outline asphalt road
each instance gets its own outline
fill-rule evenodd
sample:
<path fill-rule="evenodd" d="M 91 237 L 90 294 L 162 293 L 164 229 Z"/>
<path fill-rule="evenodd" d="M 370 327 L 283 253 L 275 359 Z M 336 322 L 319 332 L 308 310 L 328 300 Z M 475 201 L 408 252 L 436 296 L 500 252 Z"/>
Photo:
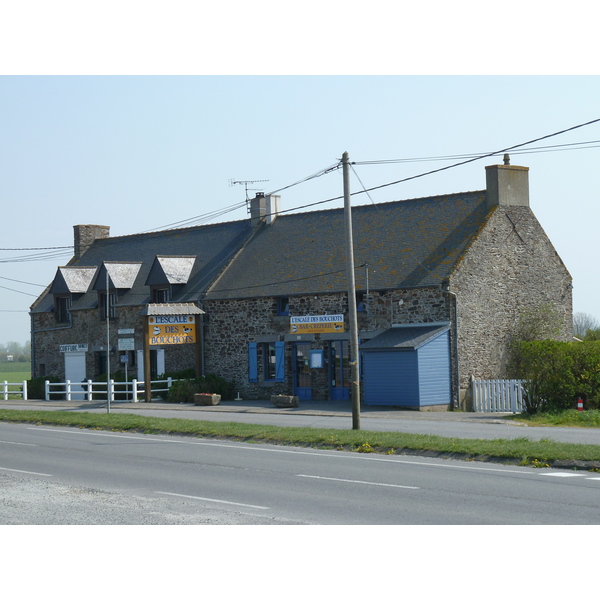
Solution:
<path fill-rule="evenodd" d="M 366 524 L 600 524 L 600 476 L 589 473 L 514 467 L 428 458 L 375 455 L 192 439 L 175 436 L 161 436 L 4 423 L 0 423 L 0 524 Z"/>

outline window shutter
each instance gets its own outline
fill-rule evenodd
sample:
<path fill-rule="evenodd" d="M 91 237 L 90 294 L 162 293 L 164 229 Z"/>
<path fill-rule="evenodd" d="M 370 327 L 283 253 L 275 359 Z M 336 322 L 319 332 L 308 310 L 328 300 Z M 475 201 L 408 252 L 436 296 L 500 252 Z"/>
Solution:
<path fill-rule="evenodd" d="M 249 381 L 254 383 L 258 382 L 258 360 L 257 343 L 253 342 L 248 344 L 248 355 L 249 377 Z"/>
<path fill-rule="evenodd" d="M 276 369 L 275 382 L 283 382 L 285 379 L 285 342 L 275 342 L 276 358 Z"/>

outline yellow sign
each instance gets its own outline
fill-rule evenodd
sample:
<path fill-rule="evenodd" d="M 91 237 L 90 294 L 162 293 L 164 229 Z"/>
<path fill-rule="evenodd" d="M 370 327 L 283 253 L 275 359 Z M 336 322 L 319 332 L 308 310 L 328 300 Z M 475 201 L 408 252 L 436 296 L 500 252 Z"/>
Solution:
<path fill-rule="evenodd" d="M 196 327 L 194 315 L 156 315 L 148 317 L 148 343 L 150 346 L 159 345 L 167 345 L 190 344 L 196 342 Z"/>
<path fill-rule="evenodd" d="M 345 331 L 344 324 L 344 314 L 338 315 L 324 315 L 304 316 L 290 317 L 290 333 L 294 334 L 321 333 L 341 333 Z"/>

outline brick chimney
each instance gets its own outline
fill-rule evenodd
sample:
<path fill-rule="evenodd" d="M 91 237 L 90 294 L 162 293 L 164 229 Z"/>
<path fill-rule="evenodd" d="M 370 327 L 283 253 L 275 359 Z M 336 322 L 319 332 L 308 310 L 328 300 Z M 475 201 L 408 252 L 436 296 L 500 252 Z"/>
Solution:
<path fill-rule="evenodd" d="M 529 206 L 529 192 L 528 167 L 514 166 L 509 164 L 510 160 L 508 155 L 504 155 L 504 165 L 492 165 L 486 167 L 486 183 L 487 201 L 488 207 L 497 206 Z"/>
<path fill-rule="evenodd" d="M 74 259 L 78 260 L 93 243 L 97 239 L 102 239 L 110 237 L 110 226 L 94 225 L 74 225 Z"/>

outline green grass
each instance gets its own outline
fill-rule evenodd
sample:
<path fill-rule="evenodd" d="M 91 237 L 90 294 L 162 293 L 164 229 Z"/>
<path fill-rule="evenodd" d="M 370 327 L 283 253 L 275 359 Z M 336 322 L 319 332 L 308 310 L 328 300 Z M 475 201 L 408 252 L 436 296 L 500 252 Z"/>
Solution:
<path fill-rule="evenodd" d="M 116 431 L 131 431 L 153 434 L 165 433 L 208 438 L 228 439 L 252 443 L 269 443 L 331 449 L 358 452 L 373 452 L 385 454 L 424 454 L 471 460 L 488 460 L 534 466 L 574 466 L 594 470 L 600 468 L 600 445 L 558 443 L 549 440 L 531 441 L 525 438 L 492 440 L 451 438 L 429 435 L 366 431 L 286 427 L 233 423 L 216 423 L 194 420 L 140 416 L 133 414 L 102 414 L 44 411 L 0 409 L 0 421 L 28 422 L 40 425 L 55 425 Z M 579 461 L 588 461 L 585 465 Z M 572 465 L 575 461 L 581 464 Z"/>
<path fill-rule="evenodd" d="M 582 411 L 574 410 L 567 410 L 554 413 L 539 413 L 535 415 L 528 415 L 520 414 L 507 417 L 509 419 L 525 423 L 530 426 L 550 426 L 600 428 L 600 410 L 586 410 Z"/>
<path fill-rule="evenodd" d="M 25 380 L 31 379 L 31 362 L 7 362 L 5 363 L 0 363 L 0 382 L 6 381 L 10 383 L 21 383 Z"/>

